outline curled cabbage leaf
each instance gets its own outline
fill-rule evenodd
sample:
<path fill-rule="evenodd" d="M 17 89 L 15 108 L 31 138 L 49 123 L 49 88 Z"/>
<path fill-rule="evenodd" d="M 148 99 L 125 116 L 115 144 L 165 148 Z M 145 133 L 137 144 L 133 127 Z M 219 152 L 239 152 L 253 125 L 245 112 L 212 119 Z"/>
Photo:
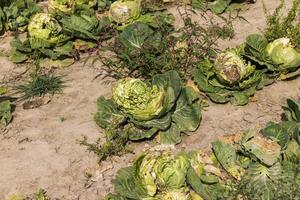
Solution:
<path fill-rule="evenodd" d="M 112 99 L 119 107 L 124 113 L 131 115 L 134 119 L 139 120 L 149 120 L 154 118 L 160 114 L 163 109 L 164 90 L 155 85 L 151 86 L 139 79 L 128 78 L 122 79 L 117 82 L 112 91 Z"/>

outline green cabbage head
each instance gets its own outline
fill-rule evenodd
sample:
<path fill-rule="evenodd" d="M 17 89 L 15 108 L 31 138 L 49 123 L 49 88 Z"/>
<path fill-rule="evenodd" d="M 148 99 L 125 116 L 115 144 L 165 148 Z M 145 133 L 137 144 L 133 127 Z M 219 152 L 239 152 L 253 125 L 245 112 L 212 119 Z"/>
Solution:
<path fill-rule="evenodd" d="M 139 168 L 138 173 L 141 179 L 143 184 L 146 189 L 149 196 L 154 196 L 157 191 L 164 191 L 168 190 L 179 189 L 186 186 L 186 177 L 187 171 L 190 165 L 190 164 L 187 158 L 181 155 L 175 156 L 167 152 L 159 154 L 147 154 L 143 159 Z"/>
<path fill-rule="evenodd" d="M 28 26 L 28 31 L 29 37 L 31 42 L 35 40 L 32 39 L 36 39 L 41 40 L 46 43 L 48 43 L 51 45 L 55 45 L 64 40 L 65 36 L 61 33 L 62 28 L 61 27 L 57 20 L 49 14 L 43 13 L 38 13 L 32 18 Z"/>
<path fill-rule="evenodd" d="M 70 14 L 74 12 L 75 8 L 75 4 L 76 4 L 75 0 L 49 0 L 48 5 L 48 9 L 50 13 L 55 14 L 63 13 L 66 14 Z"/>
<path fill-rule="evenodd" d="M 267 45 L 266 50 L 267 54 L 271 59 L 273 63 L 273 64 L 280 65 L 282 69 L 299 67 L 300 65 L 300 53 L 296 51 L 294 47 L 292 45 L 289 38 L 281 38 L 276 40 L 275 40 Z"/>
<path fill-rule="evenodd" d="M 129 78 L 125 78 L 127 79 L 122 79 L 118 81 L 112 90 L 112 98 L 113 100 L 123 112 L 131 116 L 137 120 L 150 120 L 154 118 L 160 114 L 163 109 L 164 95 L 164 90 L 160 88 L 155 85 L 151 86 L 152 85 L 146 83 L 139 79 Z"/>
<path fill-rule="evenodd" d="M 141 4 L 140 0 L 128 1 L 122 1 L 121 0 L 114 2 L 111 6 L 109 12 L 109 16 L 111 20 L 119 24 L 126 24 L 131 22 L 139 17 L 141 13 Z"/>
<path fill-rule="evenodd" d="M 232 51 L 229 50 L 219 54 L 215 61 L 214 66 L 214 67 L 216 74 L 221 81 L 226 83 L 230 85 L 236 84 L 237 83 L 248 76 L 254 72 L 255 69 L 256 68 L 249 63 L 246 63 L 236 52 L 232 50 Z"/>

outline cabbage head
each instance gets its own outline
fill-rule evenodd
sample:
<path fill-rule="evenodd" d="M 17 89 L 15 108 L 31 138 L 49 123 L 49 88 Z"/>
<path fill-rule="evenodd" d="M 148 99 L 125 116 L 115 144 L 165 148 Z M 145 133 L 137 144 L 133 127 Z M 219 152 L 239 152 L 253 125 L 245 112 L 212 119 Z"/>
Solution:
<path fill-rule="evenodd" d="M 74 12 L 76 3 L 75 0 L 49 0 L 48 5 L 48 9 L 50 13 L 55 14 L 63 13 L 64 14 L 70 14 Z"/>
<path fill-rule="evenodd" d="M 167 152 L 159 154 L 147 154 L 143 159 L 139 168 L 138 173 L 141 179 L 143 184 L 147 191 L 148 195 L 152 196 L 158 191 L 164 191 L 168 190 L 179 189 L 186 186 L 186 177 L 187 171 L 190 165 L 189 160 L 185 156 L 179 155 L 175 156 Z"/>
<path fill-rule="evenodd" d="M 51 14 L 42 13 L 38 13 L 32 18 L 28 26 L 28 32 L 30 40 L 32 46 L 34 46 L 37 40 L 43 43 L 45 43 L 51 46 L 52 45 L 54 46 L 64 40 L 65 40 L 65 36 L 61 33 L 62 28 L 61 27 L 57 20 L 51 16 Z"/>
<path fill-rule="evenodd" d="M 230 85 L 236 84 L 237 83 L 247 77 L 254 72 L 255 69 L 256 68 L 249 63 L 246 63 L 240 56 L 238 53 L 233 50 L 231 51 L 230 52 L 229 50 L 219 54 L 215 61 L 214 66 L 214 67 L 216 74 L 220 80 L 221 81 Z"/>
<path fill-rule="evenodd" d="M 141 2 L 140 0 L 128 1 L 122 1 L 121 0 L 114 2 L 111 6 L 109 12 L 109 16 L 111 20 L 119 24 L 127 24 L 140 17 L 141 13 Z"/>
<path fill-rule="evenodd" d="M 300 53 L 296 51 L 294 47 L 292 45 L 289 38 L 282 38 L 275 40 L 267 45 L 266 50 L 267 55 L 271 58 L 273 64 L 278 65 L 280 65 L 282 69 L 293 68 L 299 67 L 300 65 Z"/>
<path fill-rule="evenodd" d="M 122 79 L 118 81 L 112 90 L 112 98 L 113 100 L 123 112 L 131 116 L 137 120 L 150 120 L 156 117 L 160 114 L 163 109 L 164 90 L 155 85 L 151 86 L 152 85 L 146 83 L 139 79 L 129 78 L 125 78 L 127 79 Z"/>

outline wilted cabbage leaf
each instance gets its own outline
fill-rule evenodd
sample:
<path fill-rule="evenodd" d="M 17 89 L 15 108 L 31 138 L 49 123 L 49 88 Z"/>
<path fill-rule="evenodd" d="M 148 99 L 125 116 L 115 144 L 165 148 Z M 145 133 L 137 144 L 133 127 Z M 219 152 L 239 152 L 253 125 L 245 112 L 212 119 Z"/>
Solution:
<path fill-rule="evenodd" d="M 253 138 L 246 142 L 242 144 L 242 146 L 243 150 L 250 154 L 254 156 L 267 166 L 271 166 L 278 162 L 280 157 L 281 149 L 280 145 L 276 142 L 274 141 L 261 136 L 262 135 L 255 135 Z"/>
<path fill-rule="evenodd" d="M 223 142 L 219 140 L 212 143 L 212 147 L 215 155 L 219 162 L 226 171 L 232 176 L 238 180 L 241 180 L 241 178 L 244 172 L 244 169 L 237 165 L 237 155 L 236 150 L 234 147 L 227 143 Z"/>

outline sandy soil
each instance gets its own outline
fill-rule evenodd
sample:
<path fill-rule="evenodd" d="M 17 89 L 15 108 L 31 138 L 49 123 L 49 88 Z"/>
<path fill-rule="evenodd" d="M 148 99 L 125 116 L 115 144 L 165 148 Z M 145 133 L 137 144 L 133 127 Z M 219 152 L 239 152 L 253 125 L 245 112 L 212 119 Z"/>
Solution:
<path fill-rule="evenodd" d="M 84 134 L 92 141 L 99 137 L 103 137 L 102 130 L 93 122 L 93 116 L 96 111 L 96 100 L 100 96 L 110 97 L 110 85 L 106 85 L 100 78 L 93 80 L 98 69 L 80 64 L 58 71 L 66 76 L 67 85 L 62 95 L 55 96 L 49 104 L 36 109 L 26 110 L 18 103 L 15 110 L 13 123 L 5 130 L 1 129 L 0 136 L 0 199 L 6 199 L 9 194 L 18 193 L 25 195 L 31 194 L 39 188 L 44 188 L 52 199 L 71 200 L 92 200 L 101 199 L 105 194 L 113 189 L 111 182 L 116 171 L 120 168 L 126 166 L 136 155 L 128 154 L 122 157 L 115 157 L 109 161 L 103 162 L 100 167 L 97 163 L 97 158 L 94 154 L 86 152 L 84 147 L 78 145 L 78 141 Z M 209 143 L 220 135 L 233 133 L 251 128 L 258 128 L 263 126 L 270 120 L 278 121 L 282 112 L 281 107 L 289 97 L 298 98 L 299 92 L 300 78 L 287 82 L 278 82 L 258 92 L 255 97 L 256 100 L 243 107 L 235 107 L 231 105 L 217 105 L 212 103 L 203 116 L 200 128 L 194 135 L 184 137 L 183 142 L 180 147 L 190 149 L 202 148 L 209 149 Z M 235 26 L 237 34 L 233 40 L 221 43 L 223 48 L 236 45 L 243 41 L 248 34 L 256 32 L 265 27 L 265 20 L 262 8 L 262 4 L 260 0 L 242 15 L 250 22 L 236 22 Z M 15 66 L 4 57 L 0 57 L 0 79 L 6 80 L 25 71 L 24 66 Z M 156 143 L 153 142 L 134 144 L 136 154 L 145 148 Z M 278 5 L 279 0 L 269 0 L 265 3 L 271 11 Z M 9 38 L 0 40 L 0 48 L 8 46 Z M 91 181 L 86 181 L 85 174 L 87 172 L 93 175 Z"/>

